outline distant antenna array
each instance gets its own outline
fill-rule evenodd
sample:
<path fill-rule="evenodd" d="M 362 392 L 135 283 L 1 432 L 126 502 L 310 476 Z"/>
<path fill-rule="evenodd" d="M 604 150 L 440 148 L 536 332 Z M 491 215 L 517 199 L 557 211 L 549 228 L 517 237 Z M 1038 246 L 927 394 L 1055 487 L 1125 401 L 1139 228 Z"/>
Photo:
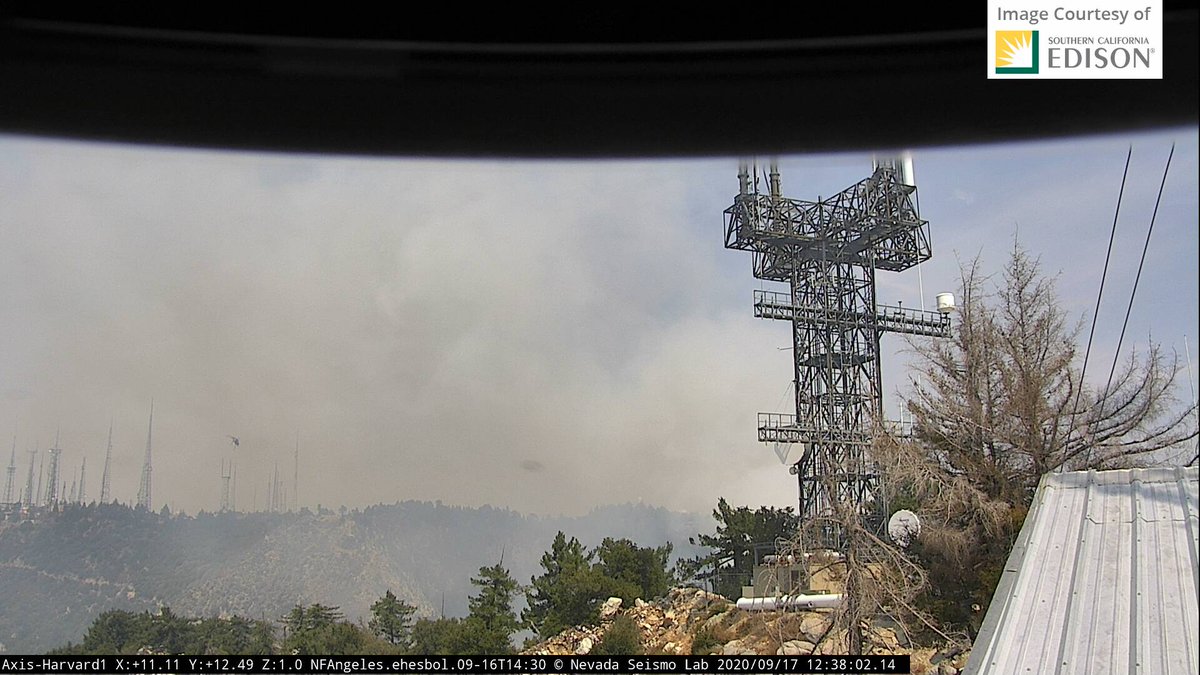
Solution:
<path fill-rule="evenodd" d="M 59 437 L 57 433 L 54 446 L 46 450 L 50 460 L 47 468 L 44 457 L 35 483 L 38 449 L 31 449 L 27 476 L 23 489 L 17 491 L 16 437 L 14 436 L 9 463 L 6 468 L 4 490 L 0 494 L 0 504 L 17 504 L 29 507 L 56 505 L 61 502 L 85 502 L 87 497 L 86 484 L 86 457 L 83 458 L 78 473 L 69 486 L 60 478 L 62 450 L 59 445 Z M 288 511 L 291 504 L 299 508 L 298 489 L 299 439 L 297 435 L 293 461 L 293 492 L 289 496 L 277 462 L 268 485 L 269 509 L 274 512 Z M 151 402 L 145 455 L 137 498 L 137 506 L 148 510 L 152 509 L 152 472 L 153 402 Z M 232 459 L 227 464 L 222 459 L 221 470 L 221 498 L 220 507 L 222 511 L 236 510 L 236 467 Z M 110 423 L 99 495 L 99 503 L 108 503 L 111 497 L 112 427 Z"/>
<path fill-rule="evenodd" d="M 748 162 L 739 163 L 739 193 L 725 213 L 725 247 L 752 252 L 755 278 L 789 284 L 790 292 L 754 291 L 754 316 L 792 323 L 795 396 L 795 413 L 758 413 L 758 439 L 763 442 L 801 444 L 803 451 L 790 470 L 799 480 L 799 514 L 802 523 L 819 520 L 824 547 L 843 549 L 844 535 L 832 517 L 835 505 L 851 504 L 869 528 L 881 531 L 886 509 L 876 469 L 866 454 L 876 426 L 883 423 L 879 347 L 882 332 L 946 337 L 950 327 L 948 314 L 876 304 L 876 271 L 902 271 L 931 258 L 927 222 L 918 216 L 908 162 L 899 159 L 879 163 L 870 177 L 830 197 L 812 202 L 783 198 L 777 163 L 770 163 L 767 194 L 761 194 Z"/>

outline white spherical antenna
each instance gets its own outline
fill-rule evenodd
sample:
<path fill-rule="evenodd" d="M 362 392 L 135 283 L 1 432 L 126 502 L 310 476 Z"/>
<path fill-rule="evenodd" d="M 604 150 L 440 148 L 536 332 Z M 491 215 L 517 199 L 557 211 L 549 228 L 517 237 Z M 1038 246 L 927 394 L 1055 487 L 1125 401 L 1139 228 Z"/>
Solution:
<path fill-rule="evenodd" d="M 893 541 L 905 548 L 920 534 L 920 520 L 914 512 L 904 509 L 894 513 L 888 521 L 888 532 Z"/>

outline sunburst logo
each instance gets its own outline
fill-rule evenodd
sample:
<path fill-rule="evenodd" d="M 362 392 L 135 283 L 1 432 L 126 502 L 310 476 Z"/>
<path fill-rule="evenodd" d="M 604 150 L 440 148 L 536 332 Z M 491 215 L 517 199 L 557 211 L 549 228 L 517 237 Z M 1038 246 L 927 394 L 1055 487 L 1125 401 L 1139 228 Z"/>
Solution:
<path fill-rule="evenodd" d="M 1037 74 L 1039 70 L 1038 37 L 1039 31 L 1032 30 L 995 31 L 995 73 L 1000 74 Z"/>

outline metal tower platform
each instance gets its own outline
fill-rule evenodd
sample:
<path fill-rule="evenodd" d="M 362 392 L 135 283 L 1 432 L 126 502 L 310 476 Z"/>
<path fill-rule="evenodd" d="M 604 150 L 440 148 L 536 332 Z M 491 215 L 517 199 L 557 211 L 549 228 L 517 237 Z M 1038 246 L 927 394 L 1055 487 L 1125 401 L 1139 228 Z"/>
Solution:
<path fill-rule="evenodd" d="M 790 284 L 790 293 L 755 291 L 754 316 L 792 322 L 796 412 L 758 414 L 759 441 L 803 444 L 803 453 L 791 470 L 799 478 L 801 523 L 831 515 L 834 504 L 854 503 L 868 527 L 879 530 L 886 514 L 877 471 L 867 454 L 876 426 L 883 423 L 879 343 L 884 331 L 941 337 L 949 335 L 949 316 L 937 312 L 876 305 L 876 271 L 902 271 L 931 258 L 927 221 L 920 218 L 914 203 L 915 187 L 901 180 L 902 162 L 881 162 L 870 177 L 826 199 L 802 201 L 782 197 L 778 170 L 772 163 L 767 195 L 752 189 L 749 168 L 743 161 L 739 171 L 740 190 L 733 204 L 725 210 L 725 247 L 753 253 L 753 273 L 756 278 Z M 841 548 L 841 533 L 832 526 L 822 533 L 827 547 Z"/>

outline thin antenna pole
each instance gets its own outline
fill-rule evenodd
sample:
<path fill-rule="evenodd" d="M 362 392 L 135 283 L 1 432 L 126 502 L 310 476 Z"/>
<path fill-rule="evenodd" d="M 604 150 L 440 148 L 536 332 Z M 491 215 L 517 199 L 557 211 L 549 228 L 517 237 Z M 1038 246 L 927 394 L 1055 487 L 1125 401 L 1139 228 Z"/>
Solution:
<path fill-rule="evenodd" d="M 45 456 L 43 453 L 39 461 L 38 486 L 35 495 L 37 495 L 37 499 L 40 500 L 45 476 L 44 470 L 45 468 Z M 42 503 L 39 501 L 34 503 Z"/>
<path fill-rule="evenodd" d="M 1193 412 L 1197 414 L 1197 402 L 1195 386 L 1193 382 L 1193 378 L 1192 363 L 1190 353 L 1190 348 L 1187 336 L 1185 334 L 1184 338 L 1188 372 L 1188 380 Z M 1200 436 L 1198 436 L 1196 441 L 1197 449 L 1196 455 L 1188 463 L 1189 466 L 1200 460 Z M 1200 414 L 1198 414 L 1198 424 L 1200 424 Z"/>
<path fill-rule="evenodd" d="M 1188 373 L 1188 382 L 1193 406 L 1195 406 L 1197 401 L 1196 396 L 1195 386 L 1192 380 L 1193 376 L 1188 337 L 1184 334 L 1185 348 L 1185 353 L 1187 361 Z"/>
<path fill-rule="evenodd" d="M 110 468 L 112 445 L 112 433 L 113 425 L 110 417 L 110 427 L 108 437 L 107 447 L 101 485 L 100 498 L 100 503 L 107 503 L 110 495 Z"/>
<path fill-rule="evenodd" d="M 294 461 L 294 475 L 293 496 L 293 500 L 296 510 L 299 511 L 300 507 L 299 501 L 298 482 L 299 443 L 299 433 L 297 429 L 296 434 L 296 439 Z"/>

